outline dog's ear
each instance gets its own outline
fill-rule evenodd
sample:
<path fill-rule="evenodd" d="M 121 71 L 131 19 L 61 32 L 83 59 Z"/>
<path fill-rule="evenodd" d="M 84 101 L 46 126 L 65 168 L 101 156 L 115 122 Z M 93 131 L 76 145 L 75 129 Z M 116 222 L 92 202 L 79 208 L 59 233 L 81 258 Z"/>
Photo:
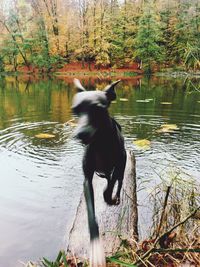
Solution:
<path fill-rule="evenodd" d="M 111 84 L 107 86 L 106 87 L 104 90 L 109 101 L 112 101 L 116 99 L 115 86 L 122 80 L 118 80 L 116 81 Z"/>
<path fill-rule="evenodd" d="M 87 91 L 85 89 L 77 78 L 76 78 L 73 80 L 74 82 L 75 87 L 78 89 L 78 92 Z"/>

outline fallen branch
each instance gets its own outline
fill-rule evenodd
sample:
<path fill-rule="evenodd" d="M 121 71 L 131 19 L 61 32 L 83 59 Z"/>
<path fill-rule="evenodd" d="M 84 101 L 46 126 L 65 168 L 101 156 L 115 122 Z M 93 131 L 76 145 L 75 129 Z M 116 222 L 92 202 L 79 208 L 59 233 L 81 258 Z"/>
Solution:
<path fill-rule="evenodd" d="M 192 253 L 190 252 L 195 253 L 200 253 L 200 248 L 182 248 L 166 249 L 156 249 L 154 248 L 152 252 L 165 253 L 185 253 L 189 252 Z"/>
<path fill-rule="evenodd" d="M 178 227 L 183 224 L 189 219 L 195 215 L 196 213 L 200 208 L 200 206 L 197 208 L 184 219 L 180 222 L 176 224 L 167 231 L 156 238 L 155 242 L 154 243 L 152 248 L 147 251 L 144 255 L 140 257 L 141 258 L 133 263 L 134 264 L 136 265 L 151 254 L 154 250 L 157 244 L 163 237 L 168 235 Z"/>

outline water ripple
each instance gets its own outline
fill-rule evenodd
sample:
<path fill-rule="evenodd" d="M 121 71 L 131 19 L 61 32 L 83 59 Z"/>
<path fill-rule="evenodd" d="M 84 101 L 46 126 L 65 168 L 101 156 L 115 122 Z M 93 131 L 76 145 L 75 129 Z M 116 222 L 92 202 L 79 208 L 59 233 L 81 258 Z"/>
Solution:
<path fill-rule="evenodd" d="M 65 142 L 66 144 L 71 135 L 72 131 L 71 127 L 64 126 L 55 122 L 47 122 L 41 121 L 43 122 L 23 123 L 16 123 L 11 126 L 4 129 L 0 131 L 0 148 L 15 154 L 19 156 L 38 163 L 39 164 L 45 164 L 50 165 L 53 161 L 55 166 L 60 153 L 64 153 L 65 149 L 70 151 L 70 148 L 65 146 Z M 55 135 L 55 138 L 49 139 L 47 140 L 43 139 L 39 139 L 35 136 L 39 133 L 50 133 Z M 59 149 L 62 145 L 62 151 Z M 74 149 L 72 147 L 72 152 Z"/>

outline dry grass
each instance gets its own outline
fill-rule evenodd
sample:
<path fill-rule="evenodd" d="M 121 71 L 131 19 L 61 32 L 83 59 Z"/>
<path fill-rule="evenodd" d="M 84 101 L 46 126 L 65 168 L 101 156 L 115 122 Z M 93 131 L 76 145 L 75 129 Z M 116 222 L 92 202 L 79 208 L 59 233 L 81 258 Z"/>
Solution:
<path fill-rule="evenodd" d="M 151 232 L 148 239 L 136 242 L 130 238 L 129 240 L 122 240 L 119 251 L 111 257 L 107 257 L 107 266 L 111 267 L 118 266 L 124 266 L 131 267 L 138 266 L 145 267 L 149 266 L 168 267 L 196 267 L 200 266 L 200 187 L 198 183 L 190 178 L 182 177 L 176 174 L 170 181 L 163 181 L 152 190 L 149 197 L 153 208 Z M 88 262 L 83 262 L 73 257 L 67 257 L 63 251 L 58 254 L 57 258 L 53 263 L 45 259 L 39 264 L 28 263 L 27 267 L 45 266 L 48 267 L 77 267 L 88 266 Z"/>
<path fill-rule="evenodd" d="M 170 182 L 163 181 L 152 190 L 150 195 L 150 199 L 154 209 L 152 220 L 152 226 L 150 235 L 148 239 L 142 241 L 138 244 L 128 244 L 126 241 L 126 246 L 122 245 L 120 252 L 112 258 L 112 261 L 119 260 L 130 264 L 130 267 L 134 265 L 139 266 L 174 266 L 200 266 L 200 186 L 194 180 L 188 177 L 182 177 L 176 174 L 171 180 Z M 123 263 L 120 264 L 125 266 Z"/>

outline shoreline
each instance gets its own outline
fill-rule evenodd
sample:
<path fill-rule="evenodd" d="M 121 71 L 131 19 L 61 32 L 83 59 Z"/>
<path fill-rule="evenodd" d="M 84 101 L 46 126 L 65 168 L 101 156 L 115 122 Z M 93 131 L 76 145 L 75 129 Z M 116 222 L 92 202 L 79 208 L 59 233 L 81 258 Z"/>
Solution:
<path fill-rule="evenodd" d="M 174 70 L 170 71 L 166 70 L 167 71 L 163 71 L 155 72 L 150 74 L 140 73 L 133 71 L 70 71 L 62 72 L 56 71 L 48 73 L 46 72 L 31 72 L 33 71 L 27 72 L 29 71 L 25 72 L 20 71 L 16 72 L 0 72 L 0 76 L 22 76 L 31 75 L 37 77 L 42 76 L 46 76 L 65 77 L 72 78 L 77 76 L 80 77 L 90 77 L 104 79 L 115 77 L 119 77 L 123 79 L 132 78 L 145 77 L 149 76 L 164 77 L 170 77 L 174 78 L 179 77 L 193 77 L 200 78 L 200 72 L 194 72 L 178 71 Z"/>

